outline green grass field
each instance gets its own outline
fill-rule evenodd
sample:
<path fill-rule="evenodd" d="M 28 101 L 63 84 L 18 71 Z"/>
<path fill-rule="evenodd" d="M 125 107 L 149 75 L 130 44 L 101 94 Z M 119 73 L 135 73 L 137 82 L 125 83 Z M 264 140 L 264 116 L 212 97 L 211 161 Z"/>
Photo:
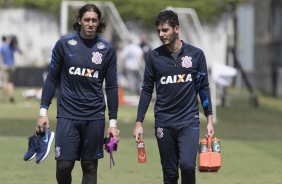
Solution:
<path fill-rule="evenodd" d="M 282 113 L 282 99 L 274 99 L 267 97 L 260 96 L 260 108 L 253 108 L 249 105 L 247 95 L 234 90 L 230 92 L 231 96 L 231 100 L 230 105 L 224 108 L 217 107 L 218 120 L 215 126 L 216 135 L 221 139 L 222 149 L 222 167 L 218 173 L 199 173 L 197 170 L 197 183 L 202 184 L 206 183 L 213 184 L 280 184 L 282 180 L 282 161 L 281 157 L 282 153 L 282 132 L 281 134 L 282 126 L 280 118 Z M 0 104 L 0 143 L 1 147 L 0 158 L 0 183 L 7 184 L 45 184 L 56 183 L 55 174 L 54 147 L 54 142 L 49 155 L 45 161 L 40 164 L 36 164 L 34 160 L 27 162 L 23 161 L 23 156 L 27 148 L 27 137 L 33 134 L 38 113 L 39 101 L 34 99 L 30 100 L 21 99 L 21 91 L 24 89 L 16 89 L 17 96 L 15 104 Z M 162 183 L 162 175 L 157 146 L 153 133 L 153 109 L 150 107 L 143 125 L 144 131 L 144 137 L 148 162 L 145 164 L 137 164 L 137 154 L 136 145 L 132 137 L 132 133 L 136 114 L 136 107 L 132 107 L 120 106 L 118 119 L 121 139 L 118 150 L 114 155 L 116 164 L 110 171 L 109 155 L 105 153 L 105 158 L 99 161 L 98 184 L 107 184 L 111 183 L 120 184 L 140 184 L 144 183 L 151 184 L 158 184 Z M 73 172 L 73 184 L 81 183 L 81 176 L 80 163 L 77 162 Z M 56 125 L 55 120 L 55 100 L 48 113 L 51 124 L 51 129 L 55 129 Z M 206 134 L 206 121 L 201 122 L 201 138 Z"/>

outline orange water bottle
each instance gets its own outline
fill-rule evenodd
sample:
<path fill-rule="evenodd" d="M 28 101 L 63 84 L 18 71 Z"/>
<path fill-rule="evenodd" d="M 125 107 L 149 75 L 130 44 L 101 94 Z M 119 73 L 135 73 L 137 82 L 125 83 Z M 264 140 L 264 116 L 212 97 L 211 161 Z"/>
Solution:
<path fill-rule="evenodd" d="M 146 163 L 147 159 L 146 161 L 145 145 L 144 142 L 140 140 L 140 141 L 137 142 L 138 157 L 138 162 L 141 163 Z"/>

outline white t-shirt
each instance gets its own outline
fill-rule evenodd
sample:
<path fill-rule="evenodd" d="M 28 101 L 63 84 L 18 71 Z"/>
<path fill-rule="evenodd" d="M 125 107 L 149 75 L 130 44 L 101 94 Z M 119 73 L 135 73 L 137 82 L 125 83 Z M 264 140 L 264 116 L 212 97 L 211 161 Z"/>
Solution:
<path fill-rule="evenodd" d="M 143 56 L 143 52 L 139 45 L 131 43 L 131 44 L 126 45 L 123 49 L 121 53 L 122 60 L 124 61 L 124 67 L 128 70 L 134 70 L 136 71 L 142 69 L 143 64 L 144 66 Z"/>

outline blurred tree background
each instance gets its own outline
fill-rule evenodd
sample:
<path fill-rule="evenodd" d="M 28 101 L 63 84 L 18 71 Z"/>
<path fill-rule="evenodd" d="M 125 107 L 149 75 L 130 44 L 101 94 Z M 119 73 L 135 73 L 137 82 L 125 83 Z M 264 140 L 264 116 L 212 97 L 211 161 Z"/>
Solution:
<path fill-rule="evenodd" d="M 240 3 L 249 1 L 251 0 L 161 0 L 163 1 L 155 0 L 112 0 L 119 12 L 124 21 L 133 20 L 142 21 L 147 28 L 153 26 L 154 17 L 156 13 L 164 9 L 168 6 L 179 7 L 186 7 L 193 8 L 197 11 L 198 15 L 202 21 L 209 22 L 213 22 L 218 20 L 222 14 L 226 11 L 227 8 L 231 3 L 234 8 Z M 0 0 L 0 8 L 7 8 L 11 7 L 15 8 L 19 7 L 32 8 L 43 10 L 43 11 L 55 13 L 59 17 L 60 10 L 61 0 L 24 0 Z M 103 2 L 108 0 L 99 0 Z"/>

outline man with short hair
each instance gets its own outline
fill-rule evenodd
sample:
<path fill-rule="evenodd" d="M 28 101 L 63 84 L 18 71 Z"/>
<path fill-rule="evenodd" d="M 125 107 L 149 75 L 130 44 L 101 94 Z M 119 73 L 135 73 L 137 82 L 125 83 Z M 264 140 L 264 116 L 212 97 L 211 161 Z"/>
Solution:
<path fill-rule="evenodd" d="M 11 36 L 7 38 L 6 36 L 2 36 L 2 45 L 0 49 L 0 64 L 3 71 L 2 81 L 3 95 L 3 101 L 5 102 L 9 102 L 13 103 L 15 101 L 14 96 L 14 82 L 15 62 L 15 52 L 17 52 L 22 53 L 22 52 L 18 45 L 17 37 L 15 36 Z"/>
<path fill-rule="evenodd" d="M 128 82 L 127 85 L 128 90 L 131 96 L 132 95 L 139 95 L 140 93 L 140 89 L 142 81 L 142 75 L 141 71 L 144 67 L 143 52 L 139 45 L 132 42 L 129 39 L 127 43 L 121 51 L 120 57 L 122 62 L 122 68 L 126 78 Z"/>
<path fill-rule="evenodd" d="M 155 23 L 159 37 L 163 45 L 150 52 L 147 57 L 141 94 L 139 102 L 136 123 L 133 133 L 136 142 L 143 140 L 143 132 L 142 123 L 151 100 L 154 87 L 156 87 L 155 118 L 155 135 L 157 140 L 162 166 L 164 184 L 177 184 L 179 178 L 178 169 L 180 166 L 181 172 L 181 184 L 196 184 L 195 174 L 196 160 L 198 150 L 199 136 L 199 108 L 197 95 L 199 94 L 207 121 L 207 135 L 212 137 L 214 133 L 212 113 L 212 107 L 208 79 L 208 74 L 205 56 L 202 50 L 184 42 L 178 38 L 180 29 L 177 13 L 171 10 L 164 10 L 158 14 Z"/>

